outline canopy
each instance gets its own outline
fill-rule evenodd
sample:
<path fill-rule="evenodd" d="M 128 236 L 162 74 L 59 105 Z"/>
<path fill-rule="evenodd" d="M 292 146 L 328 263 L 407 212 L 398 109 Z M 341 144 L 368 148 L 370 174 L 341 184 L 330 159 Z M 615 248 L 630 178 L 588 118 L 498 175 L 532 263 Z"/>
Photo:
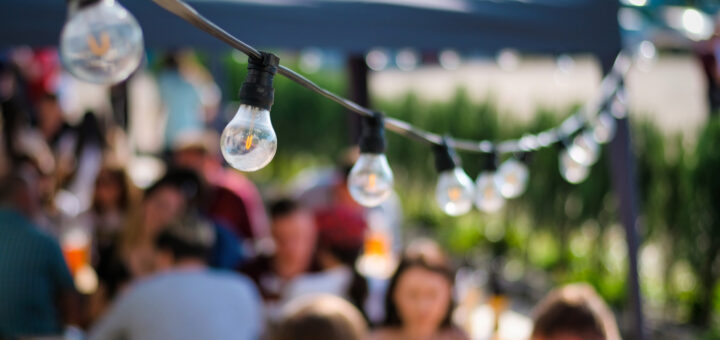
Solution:
<path fill-rule="evenodd" d="M 493 53 L 502 48 L 511 48 L 530 53 L 589 53 L 614 56 L 620 45 L 620 36 L 617 21 L 618 2 L 610 0 L 299 0 L 188 0 L 190 4 L 202 14 L 246 42 L 264 48 L 302 48 L 311 47 L 339 49 L 349 52 L 363 52 L 375 47 L 432 49 L 451 48 L 467 51 L 479 51 Z M 64 0 L 3 0 L 0 5 L 0 47 L 24 45 L 39 46 L 56 45 L 67 12 Z M 160 48 L 177 47 L 220 48 L 225 45 L 164 10 L 150 0 L 120 0 L 138 19 L 143 29 L 147 46 Z"/>

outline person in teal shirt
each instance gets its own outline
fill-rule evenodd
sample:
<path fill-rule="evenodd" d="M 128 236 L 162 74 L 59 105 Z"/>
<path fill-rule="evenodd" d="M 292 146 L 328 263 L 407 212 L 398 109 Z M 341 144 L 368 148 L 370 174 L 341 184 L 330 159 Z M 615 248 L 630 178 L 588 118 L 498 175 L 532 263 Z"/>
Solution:
<path fill-rule="evenodd" d="M 41 231 L 30 219 L 37 211 L 38 203 L 36 190 L 37 176 L 33 176 L 33 171 L 28 165 L 24 171 L 18 171 L 0 180 L 0 339 L 8 339 L 31 336 L 49 336 L 62 334 L 64 318 L 73 316 L 72 310 L 66 307 L 72 306 L 71 301 L 75 291 L 72 277 L 65 262 L 58 242 L 51 236 Z"/>

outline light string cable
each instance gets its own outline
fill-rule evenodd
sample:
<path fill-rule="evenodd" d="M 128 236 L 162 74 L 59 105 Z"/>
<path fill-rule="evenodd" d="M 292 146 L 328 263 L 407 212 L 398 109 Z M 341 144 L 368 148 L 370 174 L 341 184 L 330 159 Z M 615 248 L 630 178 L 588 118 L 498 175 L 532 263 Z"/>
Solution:
<path fill-rule="evenodd" d="M 602 80 L 598 97 L 588 102 L 575 113 L 562 122 L 559 126 L 533 135 L 526 135 L 518 139 L 507 140 L 496 143 L 488 140 L 478 141 L 459 139 L 450 137 L 445 139 L 447 145 L 457 150 L 480 153 L 491 153 L 496 152 L 501 154 L 534 151 L 559 142 L 583 128 L 590 118 L 594 115 L 612 99 L 623 84 L 623 80 L 631 65 L 631 58 L 625 52 L 619 52 L 610 71 Z M 233 48 L 253 58 L 261 58 L 261 52 L 250 45 L 240 40 L 200 14 L 193 8 L 182 0 L 152 0 L 158 5 L 200 29 L 224 42 Z M 362 116 L 369 117 L 374 116 L 374 111 L 321 87 L 305 77 L 291 69 L 281 65 L 278 68 L 278 73 L 302 86 L 323 96 Z M 387 129 L 407 138 L 431 145 L 440 145 L 444 143 L 443 136 L 417 128 L 407 122 L 390 117 L 385 117 L 384 124 Z"/>

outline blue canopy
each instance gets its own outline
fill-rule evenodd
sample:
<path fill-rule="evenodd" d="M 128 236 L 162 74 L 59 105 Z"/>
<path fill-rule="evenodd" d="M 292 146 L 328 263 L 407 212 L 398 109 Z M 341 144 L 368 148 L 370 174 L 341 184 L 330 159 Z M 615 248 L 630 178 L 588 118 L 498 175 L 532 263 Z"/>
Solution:
<path fill-rule="evenodd" d="M 263 48 L 297 48 L 314 47 L 339 49 L 350 52 L 363 52 L 375 47 L 394 48 L 411 47 L 421 49 L 453 48 L 466 51 L 481 51 L 491 53 L 503 48 L 511 48 L 530 53 L 590 53 L 602 55 L 614 55 L 620 47 L 620 36 L 617 21 L 618 2 L 611 0 L 345 0 L 189 0 L 188 2 L 201 13 L 241 39 Z M 67 12 L 64 0 L 1 0 L 0 5 L 0 47 L 24 45 L 39 46 L 56 45 Z M 120 0 L 137 17 L 143 29 L 147 46 L 160 48 L 177 47 L 216 48 L 225 47 L 220 42 L 164 10 L 150 0 Z"/>

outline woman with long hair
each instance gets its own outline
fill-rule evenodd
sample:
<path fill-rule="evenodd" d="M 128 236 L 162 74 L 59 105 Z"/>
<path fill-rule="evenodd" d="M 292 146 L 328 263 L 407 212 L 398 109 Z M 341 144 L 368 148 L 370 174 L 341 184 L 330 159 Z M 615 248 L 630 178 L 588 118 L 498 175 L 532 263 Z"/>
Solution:
<path fill-rule="evenodd" d="M 391 279 L 385 299 L 386 308 L 385 322 L 372 334 L 371 339 L 382 340 L 461 340 L 468 339 L 467 335 L 452 323 L 452 313 L 453 309 L 452 294 L 454 279 L 454 273 L 447 258 L 435 242 L 428 240 L 422 240 L 412 244 L 406 249 L 395 273 Z"/>

